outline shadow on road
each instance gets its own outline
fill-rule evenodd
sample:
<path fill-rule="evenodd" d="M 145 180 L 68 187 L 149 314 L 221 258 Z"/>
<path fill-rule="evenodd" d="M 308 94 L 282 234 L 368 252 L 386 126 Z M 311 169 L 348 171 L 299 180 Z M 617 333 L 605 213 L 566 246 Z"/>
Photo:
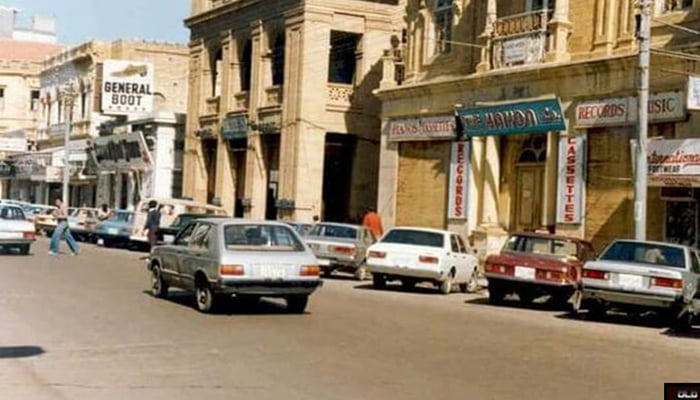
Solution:
<path fill-rule="evenodd" d="M 20 358 L 24 358 L 37 356 L 45 353 L 42 347 L 34 346 L 0 346 L 0 359 Z"/>
<path fill-rule="evenodd" d="M 651 328 L 663 328 L 668 326 L 654 313 L 636 314 L 629 314 L 614 312 L 609 312 L 604 315 L 598 316 L 592 316 L 585 312 L 577 314 L 570 312 L 562 314 L 556 316 L 557 318 L 569 320 L 578 320 L 593 323 L 601 323 L 617 325 L 628 325 Z"/>
<path fill-rule="evenodd" d="M 26 255 L 22 254 L 17 250 L 6 248 L 4 248 L 0 247 L 0 255 L 3 256 L 21 257 L 34 256 L 33 251 L 30 250 L 30 253 Z"/>
<path fill-rule="evenodd" d="M 362 283 L 354 286 L 355 289 L 366 290 L 382 291 L 393 292 L 400 292 L 416 294 L 425 295 L 436 295 L 434 296 L 441 295 L 436 288 L 427 286 L 421 286 L 407 287 L 400 284 L 387 284 L 385 288 L 381 289 L 375 289 L 372 283 Z M 457 293 L 456 291 L 452 293 Z"/>
<path fill-rule="evenodd" d="M 664 335 L 676 338 L 700 339 L 700 327 L 694 326 L 690 331 L 684 332 L 680 332 L 669 329 L 664 330 L 662 333 Z"/>
<path fill-rule="evenodd" d="M 264 298 L 258 301 L 254 301 L 232 298 L 218 299 L 219 303 L 211 314 L 216 315 L 297 315 L 288 313 L 284 301 L 280 299 L 272 299 Z M 196 308 L 194 294 L 193 292 L 176 290 L 171 290 L 167 299 L 162 300 L 192 309 L 194 312 L 198 312 Z M 144 289 L 143 293 L 151 297 L 153 297 L 150 291 Z M 310 314 L 308 311 L 303 314 Z"/>
<path fill-rule="evenodd" d="M 548 300 L 542 301 L 542 298 L 536 300 L 529 304 L 524 304 L 512 296 L 508 296 L 501 304 L 495 305 L 490 303 L 488 297 L 469 299 L 464 302 L 467 304 L 481 305 L 486 306 L 508 308 L 523 309 L 546 312 L 555 312 L 569 310 L 566 306 L 552 302 Z"/>

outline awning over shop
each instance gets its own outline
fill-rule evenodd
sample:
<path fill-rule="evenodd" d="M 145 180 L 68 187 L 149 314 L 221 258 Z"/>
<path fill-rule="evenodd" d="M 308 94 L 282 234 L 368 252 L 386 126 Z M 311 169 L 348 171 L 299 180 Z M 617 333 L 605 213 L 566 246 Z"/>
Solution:
<path fill-rule="evenodd" d="M 239 114 L 237 115 L 231 115 L 224 119 L 222 126 L 222 139 L 228 140 L 243 139 L 247 137 L 248 131 L 248 122 L 246 114 Z"/>
<path fill-rule="evenodd" d="M 150 168 L 153 162 L 149 148 L 141 131 L 137 131 L 112 136 L 100 137 L 94 139 L 94 147 L 92 153 L 98 169 L 102 171 L 127 170 L 135 169 L 140 170 L 144 170 Z"/>
<path fill-rule="evenodd" d="M 658 140 L 650 142 L 647 149 L 649 185 L 659 187 L 700 187 L 700 139 L 687 139 L 683 140 Z"/>
<path fill-rule="evenodd" d="M 542 100 L 515 102 L 481 107 L 457 109 L 457 113 L 467 136 L 484 136 L 541 133 L 567 130 L 559 99 L 546 99 Z"/>

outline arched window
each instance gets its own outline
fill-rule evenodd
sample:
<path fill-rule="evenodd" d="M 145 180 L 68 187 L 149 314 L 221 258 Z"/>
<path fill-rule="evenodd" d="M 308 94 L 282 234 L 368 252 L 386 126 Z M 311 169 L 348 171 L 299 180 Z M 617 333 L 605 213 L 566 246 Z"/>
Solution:
<path fill-rule="evenodd" d="M 522 142 L 518 159 L 518 163 L 538 163 L 546 161 L 546 153 L 547 135 L 534 135 L 529 137 Z"/>

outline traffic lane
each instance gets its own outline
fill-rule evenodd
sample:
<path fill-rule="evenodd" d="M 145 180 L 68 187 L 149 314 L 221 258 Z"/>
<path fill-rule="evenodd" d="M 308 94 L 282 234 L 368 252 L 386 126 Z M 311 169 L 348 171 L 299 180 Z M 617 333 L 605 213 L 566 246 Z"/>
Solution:
<path fill-rule="evenodd" d="M 2 314 L 12 313 L 26 328 L 20 338 L 41 344 L 48 352 L 40 357 L 15 362 L 30 363 L 32 375 L 41 378 L 36 385 L 57 389 L 70 398 L 93 398 L 97 393 L 111 399 L 130 396 L 153 398 L 190 398 L 199 394 L 228 399 L 233 393 L 242 398 L 356 398 L 361 397 L 410 398 L 469 396 L 524 398 L 564 396 L 571 398 L 609 398 L 627 393 L 638 393 L 644 398 L 659 398 L 664 380 L 692 380 L 698 342 L 665 337 L 660 329 L 579 322 L 555 318 L 558 313 L 464 304 L 478 296 L 443 296 L 422 292 L 375 291 L 353 281 L 329 280 L 321 291 L 312 297 L 308 316 L 285 315 L 275 303 L 265 303 L 252 314 L 229 309 L 233 315 L 201 315 L 187 306 L 189 296 L 175 295 L 175 301 L 161 301 L 144 294 L 148 277 L 138 258 L 143 254 L 85 246 L 81 257 L 44 257 L 38 244 L 36 257 L 14 258 L 8 278 L 0 282 L 3 292 Z M 9 308 L 5 301 L 22 298 Z M 34 293 L 29 286 L 43 288 Z"/>

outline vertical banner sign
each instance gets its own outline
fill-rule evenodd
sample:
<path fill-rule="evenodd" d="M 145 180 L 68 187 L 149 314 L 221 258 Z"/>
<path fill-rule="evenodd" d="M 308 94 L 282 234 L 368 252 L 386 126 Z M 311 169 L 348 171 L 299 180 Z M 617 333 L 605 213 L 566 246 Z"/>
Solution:
<path fill-rule="evenodd" d="M 449 181 L 449 192 L 448 219 L 467 219 L 467 205 L 469 184 L 470 152 L 470 142 L 466 141 L 452 142 L 451 149 L 450 174 Z"/>
<path fill-rule="evenodd" d="M 580 224 L 582 219 L 583 188 L 584 182 L 583 169 L 585 156 L 584 151 L 585 136 L 561 136 L 559 144 L 559 162 L 558 185 L 557 218 L 557 223 L 564 224 Z"/>

